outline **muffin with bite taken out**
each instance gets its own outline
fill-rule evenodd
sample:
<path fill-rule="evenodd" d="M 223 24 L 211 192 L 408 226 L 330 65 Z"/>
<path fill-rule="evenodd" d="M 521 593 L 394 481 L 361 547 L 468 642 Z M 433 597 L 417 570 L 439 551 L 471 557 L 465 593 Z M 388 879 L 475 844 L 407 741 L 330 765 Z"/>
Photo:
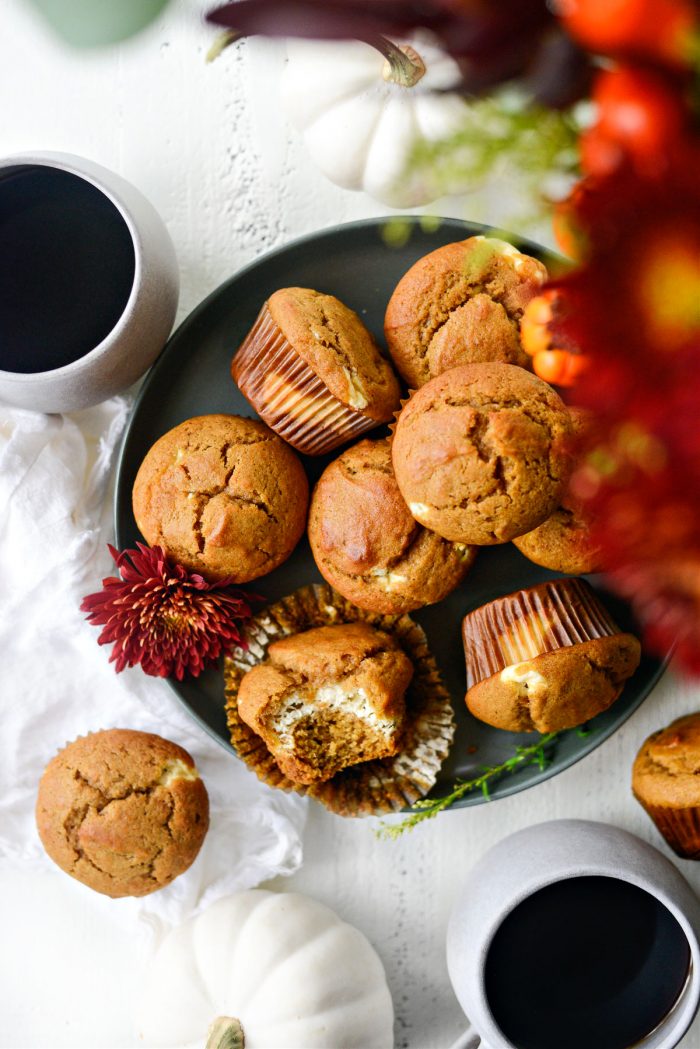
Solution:
<path fill-rule="evenodd" d="M 264 741 L 283 773 L 295 783 L 306 784 L 327 780 L 349 766 L 398 753 L 406 713 L 404 695 L 414 673 L 411 661 L 391 636 L 362 622 L 316 628 L 275 641 L 269 647 L 266 661 L 248 671 L 240 683 L 237 702 L 239 715 Z"/>

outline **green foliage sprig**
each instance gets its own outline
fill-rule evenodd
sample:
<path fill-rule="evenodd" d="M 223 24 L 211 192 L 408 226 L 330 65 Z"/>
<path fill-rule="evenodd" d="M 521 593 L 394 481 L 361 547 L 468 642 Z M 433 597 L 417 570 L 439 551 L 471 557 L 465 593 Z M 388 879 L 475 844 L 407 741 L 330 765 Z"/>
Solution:
<path fill-rule="evenodd" d="M 549 214 L 552 199 L 565 195 L 572 181 L 579 176 L 578 140 L 586 107 L 580 106 L 564 111 L 547 109 L 532 102 L 527 95 L 512 88 L 506 88 L 486 96 L 472 99 L 466 108 L 462 127 L 449 137 L 433 142 L 421 141 L 414 150 L 406 167 L 413 177 L 421 177 L 436 197 L 444 194 L 469 192 L 496 178 L 504 178 L 516 188 L 518 200 L 504 225 L 523 227 Z"/>
<path fill-rule="evenodd" d="M 399 823 L 393 824 L 382 823 L 376 832 L 379 837 L 394 839 L 426 820 L 433 818 L 470 792 L 481 791 L 487 800 L 491 800 L 490 783 L 507 773 L 512 773 L 525 766 L 535 765 L 543 771 L 551 761 L 552 754 L 546 752 L 562 732 L 551 732 L 541 736 L 538 741 L 528 746 L 518 746 L 514 754 L 499 765 L 483 767 L 479 775 L 469 780 L 457 779 L 451 793 L 443 797 L 421 799 L 414 804 L 412 813 Z"/>

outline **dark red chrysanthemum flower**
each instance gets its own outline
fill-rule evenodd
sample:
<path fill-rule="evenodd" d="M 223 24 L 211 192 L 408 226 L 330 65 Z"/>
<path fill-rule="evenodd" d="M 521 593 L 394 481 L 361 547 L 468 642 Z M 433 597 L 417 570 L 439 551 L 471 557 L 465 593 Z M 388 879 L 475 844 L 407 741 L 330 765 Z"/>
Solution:
<path fill-rule="evenodd" d="M 690 151 L 671 160 L 663 178 L 645 178 L 628 168 L 601 182 L 580 201 L 579 213 L 589 244 L 586 264 L 555 283 L 568 305 L 555 320 L 564 335 L 589 357 L 589 365 L 571 392 L 571 401 L 594 409 L 599 429 L 572 481 L 576 495 L 586 502 L 596 522 L 594 539 L 600 544 L 610 581 L 635 605 L 650 646 L 661 652 L 675 644 L 682 664 L 691 672 L 700 673 L 700 364 L 700 156 Z"/>
<path fill-rule="evenodd" d="M 137 543 L 137 549 L 120 552 L 110 545 L 109 549 L 121 576 L 103 579 L 103 590 L 85 597 L 81 604 L 89 622 L 104 628 L 98 638 L 98 644 L 113 644 L 110 660 L 118 671 L 140 664 L 146 674 L 162 677 L 174 675 L 180 681 L 188 673 L 196 677 L 205 668 L 242 641 L 241 626 L 252 614 L 250 604 L 257 598 L 231 586 L 231 579 L 209 584 L 200 574 L 188 572 L 183 566 L 169 562 L 162 549 Z"/>

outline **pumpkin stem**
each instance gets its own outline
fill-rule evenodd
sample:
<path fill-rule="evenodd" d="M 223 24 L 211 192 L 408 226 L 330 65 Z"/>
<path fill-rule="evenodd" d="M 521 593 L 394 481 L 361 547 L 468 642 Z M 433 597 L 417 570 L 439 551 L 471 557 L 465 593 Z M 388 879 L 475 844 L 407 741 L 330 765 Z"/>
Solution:
<path fill-rule="evenodd" d="M 244 1049 L 245 1042 L 243 1029 L 239 1019 L 222 1016 L 216 1018 L 209 1027 L 205 1049 Z"/>
<path fill-rule="evenodd" d="M 211 63 L 228 47 L 242 37 L 243 34 L 234 29 L 226 29 L 217 34 L 205 57 L 206 63 Z"/>
<path fill-rule="evenodd" d="M 379 36 L 373 44 L 384 56 L 386 60 L 383 71 L 384 80 L 393 82 L 402 87 L 411 88 L 426 74 L 426 67 L 421 57 L 415 49 L 409 45 L 397 46 L 385 37 Z"/>

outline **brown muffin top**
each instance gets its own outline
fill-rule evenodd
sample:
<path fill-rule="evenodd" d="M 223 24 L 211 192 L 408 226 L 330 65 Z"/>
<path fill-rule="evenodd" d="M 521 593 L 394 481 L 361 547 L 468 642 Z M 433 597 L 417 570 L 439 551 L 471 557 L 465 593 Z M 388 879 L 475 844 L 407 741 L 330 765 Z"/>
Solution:
<path fill-rule="evenodd" d="M 393 637 L 382 631 L 375 629 L 365 622 L 356 622 L 316 628 L 275 641 L 268 647 L 268 660 L 271 665 L 305 682 L 319 685 L 342 679 L 357 672 L 367 660 L 380 658 L 388 669 L 398 667 L 402 678 L 412 676 L 412 665 Z M 375 707 L 383 702 L 392 690 L 388 678 L 386 688 L 371 697 Z"/>
<path fill-rule="evenodd" d="M 133 509 L 136 523 L 149 545 L 161 545 L 171 558 L 213 580 L 231 576 L 235 582 L 244 583 L 273 570 L 289 556 L 304 531 L 308 501 L 308 483 L 301 463 L 294 451 L 260 421 L 224 414 L 190 418 L 164 435 L 149 450 L 137 474 L 133 492 Z"/>
<path fill-rule="evenodd" d="M 383 358 L 372 337 L 355 313 L 334 296 L 303 288 L 285 288 L 275 292 L 268 300 L 268 308 L 274 321 L 297 353 L 342 403 L 380 422 L 390 420 L 399 406 L 400 391 L 397 379 L 389 362 Z"/>
<path fill-rule="evenodd" d="M 593 541 L 591 534 L 591 519 L 585 508 L 566 485 L 561 498 L 561 504 L 550 517 L 535 529 L 513 540 L 514 545 L 531 561 L 549 569 L 575 575 L 602 571 L 600 548 Z M 578 443 L 592 424 L 592 415 L 584 409 L 568 406 L 572 427 L 572 455 L 574 462 L 578 455 Z"/>
<path fill-rule="evenodd" d="M 48 855 L 65 871 L 94 890 L 113 897 L 146 895 L 166 885 L 191 865 L 200 848 L 208 828 L 208 796 L 190 755 L 183 748 L 156 735 L 132 730 L 114 729 L 97 732 L 70 743 L 49 762 L 40 782 L 36 808 L 37 829 Z"/>
<path fill-rule="evenodd" d="M 309 518 L 309 539 L 315 560 L 323 576 L 347 598 L 362 607 L 387 614 L 399 614 L 440 600 L 465 578 L 474 558 L 473 547 L 451 543 L 420 525 L 412 516 L 400 492 L 393 472 L 389 442 L 364 440 L 346 451 L 325 469 L 312 494 Z"/>
<path fill-rule="evenodd" d="M 568 410 L 554 390 L 534 375 L 510 364 L 471 364 L 437 376 L 413 395 L 400 414 L 392 444 L 392 458 L 398 485 L 415 519 L 449 540 L 480 545 L 502 543 L 534 529 L 556 509 L 572 465 L 570 444 L 571 426 Z"/>
<path fill-rule="evenodd" d="M 539 290 L 548 276 L 543 264 L 500 240 L 478 236 L 443 246 L 418 260 L 402 278 L 392 295 L 385 316 L 385 335 L 390 354 L 399 372 L 411 387 L 418 387 L 449 368 L 467 364 L 497 361 L 528 367 L 530 363 L 520 344 L 519 321 L 526 304 Z"/>
<path fill-rule="evenodd" d="M 562 505 L 544 522 L 535 529 L 513 540 L 514 545 L 531 561 L 551 570 L 576 575 L 601 571 L 600 550 L 591 538 L 589 520 L 582 513 L 567 508 Z"/>
<path fill-rule="evenodd" d="M 473 715 L 495 727 L 514 732 L 527 731 L 552 732 L 580 725 L 608 709 L 621 693 L 626 680 L 636 671 L 640 657 L 640 642 L 631 634 L 619 633 L 594 639 L 554 650 L 509 667 L 469 688 L 466 695 L 467 707 Z"/>
<path fill-rule="evenodd" d="M 632 778 L 633 792 L 644 804 L 674 808 L 695 807 L 700 806 L 700 711 L 677 719 L 667 727 L 652 734 L 643 744 L 634 762 Z"/>

